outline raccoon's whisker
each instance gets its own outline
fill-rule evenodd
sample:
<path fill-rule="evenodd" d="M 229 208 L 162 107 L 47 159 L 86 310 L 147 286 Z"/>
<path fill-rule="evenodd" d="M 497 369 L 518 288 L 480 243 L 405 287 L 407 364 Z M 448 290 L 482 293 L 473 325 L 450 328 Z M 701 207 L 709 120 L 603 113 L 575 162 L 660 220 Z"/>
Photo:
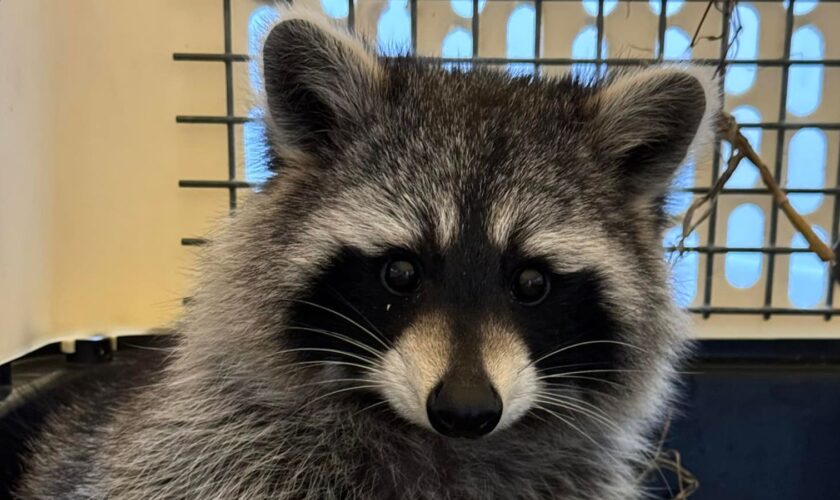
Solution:
<path fill-rule="evenodd" d="M 595 382 L 608 384 L 617 387 L 626 387 L 626 384 L 621 383 L 616 381 L 613 381 L 602 378 L 583 376 L 573 375 L 569 375 L 563 374 L 563 378 L 587 380 Z M 598 391 L 594 391 L 601 394 L 608 395 L 608 394 Z"/>
<path fill-rule="evenodd" d="M 590 408 L 594 411 L 600 412 L 605 416 L 609 417 L 605 410 L 583 398 L 584 394 L 579 392 L 575 387 L 574 392 L 569 392 L 554 390 L 540 390 L 537 395 L 540 396 L 550 397 L 573 401 Z"/>
<path fill-rule="evenodd" d="M 537 395 L 540 397 L 545 397 L 561 399 L 575 402 L 591 409 L 609 418 L 609 415 L 601 408 L 585 400 L 567 393 L 563 393 L 556 391 L 542 391 Z"/>
<path fill-rule="evenodd" d="M 346 366 L 358 368 L 373 373 L 378 373 L 378 371 L 373 367 L 345 361 L 331 360 L 313 360 L 309 361 L 298 361 L 290 364 L 289 366 L 311 365 L 334 366 Z"/>
<path fill-rule="evenodd" d="M 384 404 L 387 404 L 389 402 L 387 400 L 384 400 L 377 402 L 367 406 L 353 413 L 352 415 L 355 416 L 363 412 L 371 409 L 375 407 L 380 406 Z"/>
<path fill-rule="evenodd" d="M 555 378 L 567 378 L 571 375 L 585 374 L 600 373 L 649 373 L 649 371 L 643 370 L 636 370 L 614 369 L 605 369 L 601 370 L 590 370 L 578 371 L 554 374 L 544 375 L 536 378 L 536 380 L 545 380 Z"/>
<path fill-rule="evenodd" d="M 615 431 L 622 431 L 621 427 L 616 422 L 595 413 L 569 403 L 561 403 L 554 401 L 538 400 L 540 403 L 558 407 L 562 409 L 582 414 L 601 424 L 606 426 Z"/>
<path fill-rule="evenodd" d="M 535 418 L 536 418 L 546 424 L 551 425 L 551 424 L 549 421 L 533 412 L 532 411 L 530 415 Z M 536 408 L 535 406 L 535 409 L 542 409 L 540 408 Z"/>
<path fill-rule="evenodd" d="M 570 389 L 576 394 L 591 394 L 606 398 L 613 400 L 617 400 L 616 396 L 600 390 L 589 388 L 584 388 L 577 386 L 568 385 L 561 382 L 552 382 L 561 389 Z M 557 394 L 563 395 L 567 394 L 551 390 L 546 392 L 549 394 Z M 623 384 L 615 383 L 622 387 L 627 387 Z M 592 378 L 594 380 L 599 381 L 603 381 L 602 379 Z M 569 377 L 573 379 L 578 377 Z"/>
<path fill-rule="evenodd" d="M 573 376 L 564 377 L 546 382 L 552 385 L 545 385 L 546 381 L 542 381 L 542 386 L 538 393 L 555 394 L 564 395 L 571 393 L 576 395 L 580 394 L 583 395 L 590 394 L 609 399 L 615 401 L 619 399 L 617 394 L 616 394 L 590 387 L 585 387 L 574 383 L 578 379 L 589 380 L 600 383 L 601 382 L 609 384 L 618 388 L 627 388 L 626 384 L 620 382 L 607 380 L 603 378 L 571 375 Z"/>
<path fill-rule="evenodd" d="M 546 408 L 540 405 L 535 405 L 534 409 L 538 409 L 546 412 L 558 419 L 565 424 L 571 428 L 576 431 L 600 449 L 612 457 L 612 453 L 600 443 L 596 441 L 593 437 L 571 422 L 567 419 L 560 415 L 556 412 Z"/>
<path fill-rule="evenodd" d="M 638 350 L 642 352 L 647 352 L 643 349 L 630 343 L 620 341 L 610 340 L 595 340 L 591 341 L 587 341 L 578 343 L 563 347 L 542 356 L 531 362 L 531 365 L 535 365 L 544 360 L 559 353 L 583 346 L 597 344 L 614 344 Z"/>
<path fill-rule="evenodd" d="M 295 390 L 300 388 L 307 387 L 322 385 L 332 384 L 342 382 L 359 382 L 370 383 L 370 379 L 356 378 L 336 378 L 338 379 L 319 380 L 321 381 L 310 382 L 284 387 L 284 389 L 289 390 Z"/>
<path fill-rule="evenodd" d="M 350 357 L 362 361 L 371 365 L 375 361 L 367 357 L 344 351 L 337 349 L 309 347 L 304 347 L 300 348 L 295 348 L 285 349 L 277 352 L 280 353 L 303 352 L 319 352 L 335 354 Z"/>
<path fill-rule="evenodd" d="M 378 384 L 369 384 L 365 385 L 361 385 L 349 387 L 344 388 L 333 391 L 326 393 L 308 401 L 297 409 L 299 411 L 325 398 L 338 394 L 351 391 L 358 390 L 377 388 L 382 387 Z"/>
<path fill-rule="evenodd" d="M 172 353 L 172 352 L 176 351 L 176 347 L 167 347 L 145 346 L 140 344 L 136 344 L 120 339 L 120 345 L 134 349 L 151 351 L 164 352 Z"/>
<path fill-rule="evenodd" d="M 603 418 L 608 420 L 614 424 L 614 421 L 605 413 L 596 407 L 593 407 L 582 400 L 574 398 L 569 399 L 553 396 L 543 394 L 536 397 L 536 400 L 542 403 L 549 403 L 560 407 L 579 410 L 597 418 Z"/>
<path fill-rule="evenodd" d="M 380 360 L 384 360 L 384 358 L 380 352 L 373 348 L 348 336 L 336 332 L 315 328 L 296 326 L 291 326 L 286 328 L 286 330 L 296 330 L 323 334 L 346 342 L 366 351 L 375 356 Z"/>
<path fill-rule="evenodd" d="M 609 367 L 612 365 L 606 361 L 599 361 L 597 362 L 573 363 L 569 364 L 549 366 L 539 371 L 542 373 L 546 373 L 563 369 L 573 368 L 588 367 Z"/>
<path fill-rule="evenodd" d="M 351 309 L 370 326 L 372 330 L 383 338 L 386 338 L 384 334 L 378 329 L 374 323 L 370 320 L 356 307 L 342 294 L 336 289 L 332 286 L 327 286 L 333 294 L 347 306 Z"/>
<path fill-rule="evenodd" d="M 537 401 L 547 404 L 553 405 L 582 413 L 591 417 L 596 420 L 601 422 L 616 430 L 621 430 L 620 426 L 604 412 L 598 408 L 593 406 L 582 400 L 575 398 L 568 398 L 570 399 L 552 397 L 552 396 L 543 395 L 537 397 Z"/>
<path fill-rule="evenodd" d="M 328 307 L 308 301 L 296 299 L 284 299 L 287 301 L 306 305 L 317 308 L 330 313 L 338 317 L 347 321 L 375 339 L 387 349 L 393 347 L 386 342 L 387 339 L 382 338 L 352 319 L 345 315 Z"/>

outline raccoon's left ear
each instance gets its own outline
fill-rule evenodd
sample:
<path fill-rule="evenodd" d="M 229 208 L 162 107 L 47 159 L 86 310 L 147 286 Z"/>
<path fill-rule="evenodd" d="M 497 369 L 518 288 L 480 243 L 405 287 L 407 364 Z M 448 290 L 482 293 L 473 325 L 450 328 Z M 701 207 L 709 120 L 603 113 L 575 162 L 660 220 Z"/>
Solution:
<path fill-rule="evenodd" d="M 594 117 L 592 132 L 595 150 L 602 162 L 616 169 L 615 174 L 621 178 L 620 184 L 630 195 L 647 197 L 651 201 L 661 199 L 666 194 L 675 171 L 692 150 L 699 150 L 714 140 L 716 120 L 720 110 L 719 86 L 711 70 L 697 67 L 656 66 L 637 71 L 620 73 L 609 79 L 592 100 Z"/>
<path fill-rule="evenodd" d="M 280 13 L 283 20 L 273 27 L 264 41 L 262 55 L 262 66 L 265 85 L 266 117 L 271 143 L 276 153 L 286 164 L 307 163 L 333 157 L 342 142 L 357 133 L 365 113 L 375 108 L 376 96 L 380 94 L 383 71 L 379 61 L 362 40 L 331 24 L 323 18 L 305 11 L 288 10 Z"/>

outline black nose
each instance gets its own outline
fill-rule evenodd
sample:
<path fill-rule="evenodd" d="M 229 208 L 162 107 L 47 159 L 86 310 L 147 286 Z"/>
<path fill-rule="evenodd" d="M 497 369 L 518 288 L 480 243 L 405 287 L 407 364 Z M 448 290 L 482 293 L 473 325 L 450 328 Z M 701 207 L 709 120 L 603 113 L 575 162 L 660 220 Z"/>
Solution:
<path fill-rule="evenodd" d="M 490 384 L 472 385 L 465 385 L 444 382 L 438 385 L 430 394 L 427 400 L 427 411 L 430 422 L 435 430 L 448 437 L 458 437 L 477 438 L 487 434 L 493 430 L 500 420 L 503 406 L 500 397 Z"/>

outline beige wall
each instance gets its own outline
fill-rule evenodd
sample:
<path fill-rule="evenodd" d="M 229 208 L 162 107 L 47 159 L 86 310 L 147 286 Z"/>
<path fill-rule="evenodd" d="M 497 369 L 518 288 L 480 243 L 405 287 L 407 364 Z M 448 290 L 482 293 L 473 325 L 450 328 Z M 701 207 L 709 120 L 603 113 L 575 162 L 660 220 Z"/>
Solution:
<path fill-rule="evenodd" d="M 227 212 L 225 191 L 178 189 L 177 181 L 184 178 L 225 178 L 225 127 L 214 125 L 176 125 L 176 114 L 224 114 L 224 65 L 217 63 L 173 62 L 172 52 L 219 52 L 223 50 L 221 0 L 0 0 L 0 275 L 0 362 L 51 340 L 80 334 L 135 332 L 171 324 L 189 285 L 195 250 L 180 247 L 180 237 L 205 235 L 211 221 Z M 840 335 L 835 323 L 816 318 L 782 318 L 772 319 L 720 317 L 698 322 L 701 336 L 771 337 Z M 422 52 L 437 53 L 440 39 L 452 25 L 470 26 L 446 9 L 444 2 L 420 4 Z M 546 56 L 566 56 L 573 36 L 585 16 L 570 17 L 547 5 L 544 18 L 555 27 L 544 36 Z M 491 3 L 482 19 L 481 55 L 502 56 L 504 49 L 499 43 L 506 15 L 516 3 Z M 244 53 L 247 15 L 260 1 L 234 0 L 234 51 Z M 245 113 L 249 99 L 244 65 L 236 66 L 237 113 Z M 373 33 L 381 3 L 358 9 L 360 31 Z M 623 12 L 608 19 L 610 30 L 629 40 L 632 34 L 620 31 L 631 25 Z M 610 54 L 637 55 L 629 48 L 614 44 Z M 828 73 L 826 92 L 835 84 L 837 72 Z M 829 46 L 833 47 L 834 32 L 823 24 Z M 691 30 L 694 17 L 674 19 Z M 717 283 L 722 283 L 722 259 L 717 259 Z M 835 160 L 829 160 L 829 175 L 833 174 Z M 832 144 L 830 158 L 836 158 L 837 150 Z"/>
<path fill-rule="evenodd" d="M 0 204 L 0 282 L 0 362 L 57 338 L 96 333 L 134 332 L 170 324 L 177 315 L 191 272 L 193 252 L 180 246 L 180 237 L 203 234 L 213 218 L 225 213 L 222 194 L 177 189 L 178 178 L 222 177 L 224 166 L 224 129 L 218 126 L 176 126 L 175 114 L 224 112 L 224 68 L 217 64 L 172 62 L 173 51 L 222 51 L 220 3 L 201 0 L 145 0 L 141 2 L 102 0 L 1 0 L 0 5 Z"/>
<path fill-rule="evenodd" d="M 53 264 L 51 249 L 53 238 L 51 234 L 54 152 L 48 147 L 54 140 L 55 129 L 51 114 L 54 89 L 46 31 L 37 26 L 46 9 L 42 2 L 26 1 L 22 2 L 0 2 L 0 360 L 22 352 L 27 346 L 37 344 L 40 338 L 50 332 L 50 310 L 49 299 Z"/>
<path fill-rule="evenodd" d="M 178 179 L 188 175 L 190 163 L 208 168 L 223 157 L 193 153 L 183 135 L 202 132 L 185 130 L 173 120 L 191 100 L 186 94 L 198 94 L 210 100 L 219 86 L 212 85 L 213 76 L 194 74 L 195 69 L 172 62 L 172 51 L 187 49 L 213 27 L 198 16 L 212 16 L 220 9 L 206 9 L 201 6 L 215 2 L 153 0 L 141 2 L 85 1 L 50 3 L 60 7 L 52 27 L 55 45 L 55 78 L 61 89 L 54 110 L 57 129 L 54 146 L 59 160 L 55 170 L 55 223 L 53 234 L 58 247 L 54 250 L 53 331 L 58 334 L 121 329 L 132 330 L 167 324 L 177 312 L 187 277 L 188 256 L 178 244 L 190 215 L 190 194 L 176 188 Z M 209 43 L 200 50 L 219 50 Z"/>

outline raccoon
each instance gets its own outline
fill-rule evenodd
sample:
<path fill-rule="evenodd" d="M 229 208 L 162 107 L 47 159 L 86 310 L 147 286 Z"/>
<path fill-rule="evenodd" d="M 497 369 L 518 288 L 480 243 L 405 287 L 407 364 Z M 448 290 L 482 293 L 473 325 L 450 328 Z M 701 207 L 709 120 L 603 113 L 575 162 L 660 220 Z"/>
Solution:
<path fill-rule="evenodd" d="M 264 115 L 275 175 L 212 240 L 203 259 L 202 275 L 180 325 L 180 338 L 160 372 L 134 385 L 102 386 L 96 396 L 80 397 L 49 416 L 44 432 L 36 439 L 16 494 L 21 498 L 546 499 L 634 499 L 646 494 L 639 475 L 650 459 L 650 438 L 672 396 L 676 366 L 688 346 L 687 320 L 672 302 L 661 242 L 667 219 L 663 208 L 674 173 L 686 156 L 711 140 L 719 105 L 718 85 L 711 73 L 691 66 L 654 66 L 592 79 L 514 77 L 488 68 L 448 68 L 410 57 L 381 59 L 363 40 L 310 14 L 288 11 L 266 36 L 262 54 Z"/>

